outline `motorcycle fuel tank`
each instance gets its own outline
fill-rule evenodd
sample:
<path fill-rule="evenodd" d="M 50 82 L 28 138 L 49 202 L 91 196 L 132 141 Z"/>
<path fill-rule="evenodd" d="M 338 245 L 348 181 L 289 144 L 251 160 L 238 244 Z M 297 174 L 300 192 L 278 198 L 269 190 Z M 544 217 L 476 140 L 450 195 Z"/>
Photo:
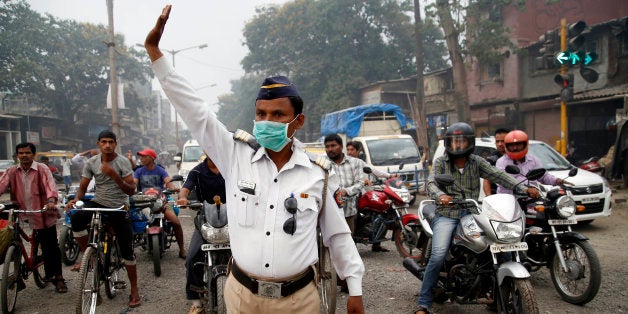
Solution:
<path fill-rule="evenodd" d="M 466 247 L 476 253 L 480 253 L 487 249 L 489 244 L 487 242 L 482 230 L 478 225 L 475 220 L 472 213 L 461 218 L 459 223 L 454 234 L 453 241 L 453 245 L 461 245 Z"/>

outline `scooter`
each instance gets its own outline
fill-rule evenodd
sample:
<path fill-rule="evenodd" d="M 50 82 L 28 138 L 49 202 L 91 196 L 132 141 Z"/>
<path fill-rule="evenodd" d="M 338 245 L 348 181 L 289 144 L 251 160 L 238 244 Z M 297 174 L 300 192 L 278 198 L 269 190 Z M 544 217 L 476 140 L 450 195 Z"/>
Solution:
<path fill-rule="evenodd" d="M 518 252 L 527 250 L 528 246 L 526 242 L 522 242 L 525 225 L 525 216 L 513 194 L 495 194 L 485 198 L 480 206 L 474 199 L 455 200 L 449 205 L 469 208 L 471 213 L 461 218 L 454 235 L 434 293 L 434 301 L 440 304 L 448 300 L 462 304 L 482 304 L 497 305 L 499 311 L 509 313 L 539 313 L 528 270 L 522 264 Z M 420 203 L 419 216 L 422 232 L 428 236 L 428 241 L 421 242 L 420 250 L 423 254 L 418 258 L 404 258 L 403 266 L 419 279 L 423 281 L 424 271 L 431 254 L 431 238 L 433 234 L 430 223 L 435 216 L 436 205 L 434 200 L 425 200 Z M 441 186 L 453 185 L 462 191 L 451 175 L 436 175 L 435 180 Z M 529 180 L 537 179 L 545 173 L 545 170 L 529 173 Z"/>

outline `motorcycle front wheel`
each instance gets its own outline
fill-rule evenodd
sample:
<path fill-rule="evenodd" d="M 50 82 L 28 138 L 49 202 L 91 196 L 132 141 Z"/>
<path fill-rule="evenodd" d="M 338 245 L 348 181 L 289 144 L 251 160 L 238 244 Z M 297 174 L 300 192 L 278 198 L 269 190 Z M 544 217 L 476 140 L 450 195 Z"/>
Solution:
<path fill-rule="evenodd" d="M 159 235 L 154 234 L 156 235 L 150 235 L 151 254 L 151 258 L 153 262 L 155 276 L 159 277 L 161 274 L 161 266 L 160 259 L 161 261 L 160 250 L 160 246 Z"/>
<path fill-rule="evenodd" d="M 209 294 L 208 299 L 212 304 L 209 305 L 209 313 L 214 314 L 227 314 L 226 304 L 224 298 L 224 290 L 227 278 L 226 272 L 223 274 L 221 273 L 211 280 L 210 281 L 211 285 L 208 290 Z"/>
<path fill-rule="evenodd" d="M 422 260 L 424 256 L 423 252 L 426 252 L 427 244 L 427 237 L 423 235 L 423 233 L 418 230 L 413 230 L 411 231 L 403 227 L 395 230 L 393 236 L 397 250 L 402 258 L 409 257 L 418 261 Z M 417 221 L 412 222 L 418 225 L 420 223 Z"/>
<path fill-rule="evenodd" d="M 498 312 L 510 314 L 511 313 L 532 313 L 534 314 L 539 313 L 538 305 L 536 301 L 534 290 L 529 278 L 518 278 L 507 277 L 503 281 L 499 288 L 502 295 L 498 300 L 499 303 L 503 300 L 505 304 L 499 304 L 498 305 Z"/>
<path fill-rule="evenodd" d="M 568 269 L 567 273 L 563 271 L 558 254 L 554 254 L 549 266 L 552 281 L 561 298 L 567 302 L 578 305 L 583 305 L 594 299 L 599 289 L 601 282 L 601 267 L 596 253 L 588 241 L 581 241 L 565 244 L 561 244 L 561 249 Z"/>

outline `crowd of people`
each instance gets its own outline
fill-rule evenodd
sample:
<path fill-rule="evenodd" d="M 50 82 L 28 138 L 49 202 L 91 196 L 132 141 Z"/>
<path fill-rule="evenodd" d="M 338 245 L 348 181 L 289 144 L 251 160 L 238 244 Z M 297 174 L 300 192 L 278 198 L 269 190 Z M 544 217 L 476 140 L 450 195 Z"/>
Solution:
<path fill-rule="evenodd" d="M 192 170 L 179 192 L 177 204 L 186 206 L 191 191 L 195 191 L 199 200 L 211 203 L 215 194 L 231 206 L 228 213 L 232 258 L 224 296 L 229 313 L 319 313 L 320 302 L 312 269 L 318 258 L 316 234 L 319 225 L 324 244 L 330 248 L 332 262 L 348 294 L 347 313 L 365 313 L 362 298 L 362 279 L 365 269 L 353 239 L 357 198 L 370 181 L 362 169 L 369 166 L 360 158 L 360 142 L 346 142 L 347 154 L 343 153 L 343 140 L 336 134 L 328 135 L 324 141 L 327 159 L 310 158 L 294 135 L 305 124 L 304 103 L 295 85 L 285 76 L 268 77 L 262 82 L 255 101 L 253 134 L 242 132 L 230 133 L 187 81 L 176 72 L 158 47 L 172 7 L 167 5 L 146 38 L 145 45 L 153 70 L 169 100 L 198 140 L 207 157 Z M 427 185 L 429 196 L 437 201 L 438 206 L 432 227 L 433 235 L 432 254 L 426 269 L 418 300 L 418 313 L 428 313 L 432 303 L 432 292 L 451 240 L 452 232 L 469 209 L 448 205 L 453 199 L 461 197 L 461 191 L 439 186 L 434 179 L 437 174 L 450 174 L 459 182 L 467 198 L 478 198 L 481 187 L 478 177 L 486 179 L 485 194 L 494 193 L 489 184 L 497 184 L 497 192 L 511 191 L 515 187 L 531 197 L 538 197 L 538 190 L 516 185 L 517 180 L 503 171 L 506 164 L 534 167 L 536 160 L 527 153 L 527 135 L 521 131 L 498 130 L 495 134 L 499 157 L 493 165 L 473 153 L 476 132 L 467 123 L 454 123 L 447 129 L 445 139 L 446 154 L 436 160 L 432 166 Z M 97 136 L 98 149 L 87 150 L 63 162 L 62 174 L 66 187 L 71 184 L 69 168 L 73 163 L 82 165 L 81 179 L 75 198 L 67 202 L 65 210 L 69 210 L 89 191 L 94 190 L 94 196 L 85 207 L 129 207 L 129 196 L 146 189 L 170 187 L 171 178 L 165 169 L 156 164 L 157 154 L 152 148 L 124 155 L 116 153 L 117 135 L 106 129 Z M 47 212 L 32 221 L 33 229 L 44 252 L 46 278 L 56 283 L 56 292 L 63 293 L 68 291 L 61 269 L 61 258 L 56 236 L 57 206 L 59 199 L 52 169 L 33 160 L 36 149 L 32 143 L 21 143 L 15 147 L 20 164 L 9 169 L 0 179 L 0 193 L 11 187 L 11 198 L 23 208 L 49 208 Z M 186 260 L 186 298 L 192 302 L 190 313 L 203 313 L 199 295 L 190 287 L 202 285 L 202 275 L 191 269 L 203 240 L 196 231 L 186 252 L 181 224 L 175 213 L 167 211 L 164 216 L 174 224 L 180 257 Z M 131 287 L 129 307 L 139 307 L 142 302 L 137 284 L 137 272 L 132 237 L 132 226 L 128 213 L 107 215 L 117 236 Z M 79 211 L 72 217 L 72 229 L 82 252 L 87 246 L 87 226 L 92 214 Z M 278 291 L 281 297 L 270 297 L 261 290 L 249 288 L 251 283 L 271 282 L 292 287 Z M 569 184 L 563 180 L 546 175 L 542 181 L 551 184 Z M 372 252 L 388 252 L 380 243 L 373 243 Z M 373 172 L 376 177 L 388 178 L 395 175 L 383 172 Z M 343 206 L 339 207 L 335 195 L 343 198 Z"/>

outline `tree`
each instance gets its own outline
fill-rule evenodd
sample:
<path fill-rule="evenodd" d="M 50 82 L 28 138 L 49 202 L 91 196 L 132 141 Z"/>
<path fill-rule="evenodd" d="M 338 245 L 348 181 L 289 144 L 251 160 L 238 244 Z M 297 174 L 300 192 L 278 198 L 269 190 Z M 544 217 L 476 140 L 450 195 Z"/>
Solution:
<path fill-rule="evenodd" d="M 407 13 L 412 7 L 407 5 L 407 1 L 357 0 L 338 1 L 334 0 L 306 1 L 299 0 L 282 5 L 259 8 L 255 16 L 244 28 L 245 43 L 250 52 L 242 62 L 245 71 L 263 76 L 274 75 L 288 75 L 298 87 L 306 104 L 305 110 L 308 114 L 309 128 L 318 127 L 320 116 L 324 113 L 357 105 L 359 98 L 358 89 L 372 82 L 409 77 L 415 73 L 412 33 L 412 23 Z"/>
<path fill-rule="evenodd" d="M 105 26 L 59 19 L 49 15 L 43 16 L 32 10 L 28 4 L 23 1 L 8 1 L 0 3 L 0 90 L 7 90 L 15 94 L 24 94 L 50 112 L 55 112 L 61 117 L 67 119 L 67 125 L 72 125 L 74 114 L 82 110 L 86 112 L 104 112 L 108 81 L 108 67 L 107 46 L 103 43 L 109 41 Z M 138 54 L 121 45 L 119 49 L 118 61 L 121 69 L 118 74 L 126 81 L 135 81 L 146 84 L 150 75 L 150 69 L 142 62 Z M 132 115 L 132 120 L 138 122 L 142 104 L 134 93 L 130 93 L 126 103 L 129 110 L 125 113 Z M 123 43 L 125 38 L 119 34 L 116 38 L 116 43 Z"/>
<path fill-rule="evenodd" d="M 465 57 L 474 57 L 481 62 L 487 62 L 494 61 L 501 57 L 502 52 L 505 47 L 514 48 L 514 44 L 510 42 L 506 35 L 508 31 L 503 25 L 500 19 L 502 8 L 511 4 L 512 0 L 471 0 L 467 2 L 443 0 L 436 0 L 436 3 L 430 6 L 430 14 L 437 16 L 445 36 L 450 59 L 452 65 L 454 85 L 454 93 L 459 121 L 471 122 L 470 111 L 467 93 L 467 73 L 464 62 Z M 525 1 L 518 1 L 517 5 L 521 8 L 525 5 Z M 455 15 L 459 20 L 454 19 Z M 465 50 L 467 55 L 463 54 Z"/>

